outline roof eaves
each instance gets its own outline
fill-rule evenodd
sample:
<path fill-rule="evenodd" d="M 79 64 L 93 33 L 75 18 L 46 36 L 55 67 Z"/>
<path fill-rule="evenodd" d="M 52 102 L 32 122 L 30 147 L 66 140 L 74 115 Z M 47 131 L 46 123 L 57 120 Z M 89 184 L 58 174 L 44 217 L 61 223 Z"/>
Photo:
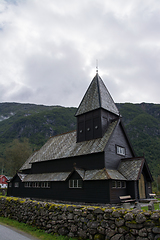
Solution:
<path fill-rule="evenodd" d="M 107 171 L 107 170 L 108 169 L 104 168 L 105 171 L 108 179 L 111 179 L 111 177 Z"/>
<path fill-rule="evenodd" d="M 99 80 L 99 76 L 97 72 L 96 76 L 97 78 L 97 83 L 98 95 L 99 105 L 101 109 L 102 105 L 102 104 L 100 91 Z"/>

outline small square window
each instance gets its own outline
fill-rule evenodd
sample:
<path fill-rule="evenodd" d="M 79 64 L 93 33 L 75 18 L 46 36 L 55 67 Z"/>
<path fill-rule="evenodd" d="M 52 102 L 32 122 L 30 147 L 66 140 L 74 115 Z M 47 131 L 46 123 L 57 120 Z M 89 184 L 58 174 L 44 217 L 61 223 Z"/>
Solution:
<path fill-rule="evenodd" d="M 121 188 L 121 181 L 117 181 L 117 188 Z"/>
<path fill-rule="evenodd" d="M 19 186 L 19 182 L 15 182 L 14 185 L 14 187 L 18 188 Z"/>
<path fill-rule="evenodd" d="M 74 180 L 74 188 L 77 188 L 78 186 L 78 180 Z"/>
<path fill-rule="evenodd" d="M 32 186 L 32 183 L 30 182 L 25 182 L 24 184 L 24 188 L 25 186 L 27 188 Z"/>
<path fill-rule="evenodd" d="M 50 182 L 46 182 L 46 188 L 50 188 Z"/>
<path fill-rule="evenodd" d="M 50 182 L 41 182 L 41 187 L 44 188 L 50 188 Z M 40 188 L 40 184 L 39 182 L 39 186 Z"/>
<path fill-rule="evenodd" d="M 124 156 L 125 156 L 125 148 L 124 147 L 116 146 L 117 155 L 118 154 Z"/>
<path fill-rule="evenodd" d="M 80 179 L 73 179 L 69 180 L 69 188 L 82 188 L 82 180 Z"/>

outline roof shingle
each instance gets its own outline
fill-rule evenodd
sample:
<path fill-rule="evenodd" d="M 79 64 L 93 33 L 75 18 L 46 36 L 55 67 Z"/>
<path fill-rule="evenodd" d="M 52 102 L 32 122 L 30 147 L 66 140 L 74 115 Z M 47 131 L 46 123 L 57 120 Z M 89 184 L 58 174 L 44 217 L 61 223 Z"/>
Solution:
<path fill-rule="evenodd" d="M 82 100 L 75 115 L 76 116 L 80 115 L 93 110 L 100 108 L 102 108 L 115 114 L 119 116 L 119 112 L 108 90 L 100 77 L 97 72 L 97 74 L 93 79 Z"/>
<path fill-rule="evenodd" d="M 144 158 L 134 158 L 130 159 L 122 159 L 120 164 L 118 168 L 118 171 L 128 180 L 138 180 L 139 177 L 141 172 L 142 167 L 144 162 Z"/>
<path fill-rule="evenodd" d="M 118 120 L 111 123 L 110 124 L 106 132 L 102 138 L 95 139 L 87 141 L 81 142 L 76 143 L 76 131 L 71 132 L 64 134 L 56 136 L 48 140 L 48 141 L 40 150 L 30 157 L 30 164 L 31 163 L 44 161 L 57 159 L 71 157 L 90 154 L 93 153 L 103 152 L 105 147 L 108 142 L 108 141 L 118 122 Z M 21 170 L 23 170 L 25 166 L 25 163 L 24 166 L 22 166 Z M 27 167 L 29 162 L 29 161 L 27 161 Z"/>

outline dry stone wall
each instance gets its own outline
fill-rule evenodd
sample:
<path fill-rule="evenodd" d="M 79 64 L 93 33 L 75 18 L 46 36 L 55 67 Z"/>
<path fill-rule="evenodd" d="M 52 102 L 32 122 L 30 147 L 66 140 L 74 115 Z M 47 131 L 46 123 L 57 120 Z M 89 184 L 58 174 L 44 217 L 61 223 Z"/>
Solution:
<path fill-rule="evenodd" d="M 151 240 L 160 239 L 160 211 L 150 212 L 152 211 L 143 211 L 136 209 L 130 210 L 110 208 L 105 208 L 89 206 L 85 206 L 61 204 L 56 204 L 44 202 L 40 202 L 27 199 L 14 198 L 10 197 L 0 197 L 0 216 L 6 217 L 17 220 L 36 227 L 43 229 L 48 233 L 54 233 L 67 236 L 81 239 L 108 240 L 108 239 L 115 240 L 136 240 L 149 239 Z"/>

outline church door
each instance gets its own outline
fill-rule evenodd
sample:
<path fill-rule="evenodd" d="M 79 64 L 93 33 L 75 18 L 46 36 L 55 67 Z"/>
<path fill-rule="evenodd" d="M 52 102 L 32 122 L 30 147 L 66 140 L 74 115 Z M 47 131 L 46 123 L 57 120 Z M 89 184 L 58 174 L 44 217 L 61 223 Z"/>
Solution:
<path fill-rule="evenodd" d="M 141 174 L 141 176 L 139 180 L 139 195 L 140 199 L 146 198 L 145 187 L 145 183 L 143 174 Z"/>

